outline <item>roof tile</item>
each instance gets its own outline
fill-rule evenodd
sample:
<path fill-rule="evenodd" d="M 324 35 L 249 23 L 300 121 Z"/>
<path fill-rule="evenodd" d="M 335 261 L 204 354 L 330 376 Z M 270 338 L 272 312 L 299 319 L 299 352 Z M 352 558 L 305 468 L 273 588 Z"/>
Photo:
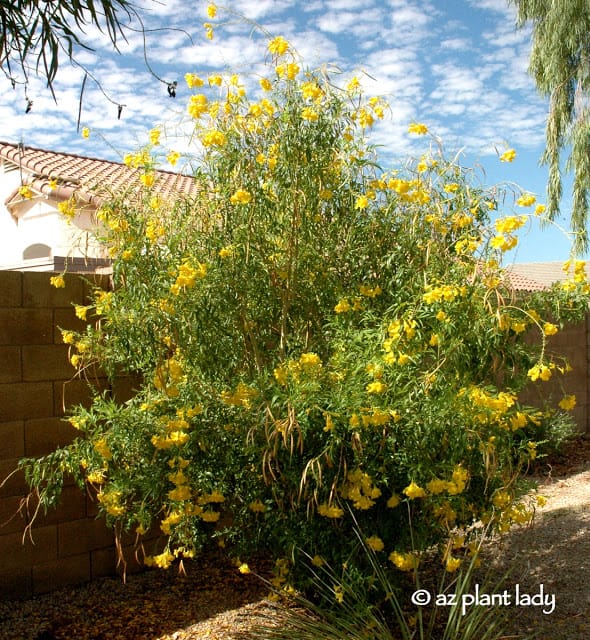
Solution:
<path fill-rule="evenodd" d="M 120 191 L 129 192 L 138 191 L 142 188 L 139 178 L 142 169 L 132 169 L 121 163 L 82 156 L 70 153 L 56 152 L 0 141 L 0 158 L 9 161 L 33 174 L 28 183 L 31 188 L 41 194 L 57 194 L 49 187 L 49 180 L 57 179 L 60 187 L 57 195 L 64 198 L 70 198 L 75 192 L 77 197 L 99 207 L 105 194 Z M 158 169 L 154 189 L 162 198 L 172 198 L 182 194 L 193 196 L 198 193 L 198 185 L 193 177 Z"/>

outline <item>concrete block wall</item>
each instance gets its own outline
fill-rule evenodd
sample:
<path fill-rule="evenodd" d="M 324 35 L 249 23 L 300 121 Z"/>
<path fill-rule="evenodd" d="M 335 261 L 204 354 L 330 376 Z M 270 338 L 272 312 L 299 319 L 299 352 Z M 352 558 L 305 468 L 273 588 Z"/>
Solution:
<path fill-rule="evenodd" d="M 563 357 L 573 369 L 563 375 L 555 371 L 550 380 L 546 382 L 540 381 L 530 384 L 521 397 L 522 401 L 537 404 L 549 399 L 554 407 L 563 396 L 572 394 L 576 396 L 576 406 L 571 412 L 580 433 L 590 433 L 589 419 L 590 415 L 589 398 L 590 390 L 590 316 L 587 314 L 581 323 L 569 324 L 557 333 L 547 338 L 546 355 L 553 358 L 557 365 L 563 364 Z M 539 335 L 535 332 L 529 339 L 539 341 Z"/>
<path fill-rule="evenodd" d="M 66 289 L 56 289 L 49 284 L 50 273 L 0 271 L 0 483 L 7 478 L 0 490 L 0 599 L 20 598 L 42 593 L 64 586 L 86 581 L 98 576 L 111 575 L 116 572 L 116 556 L 113 532 L 107 528 L 103 520 L 96 520 L 96 504 L 75 485 L 66 483 L 59 508 L 37 518 L 29 536 L 22 537 L 29 518 L 35 507 L 32 501 L 18 513 L 28 489 L 22 473 L 14 473 L 19 458 L 44 455 L 74 438 L 75 430 L 63 417 L 66 407 L 88 401 L 89 394 L 84 380 L 73 378 L 74 370 L 68 359 L 68 347 L 62 343 L 60 328 L 82 330 L 86 324 L 76 318 L 72 303 L 85 304 L 91 287 L 76 275 L 66 275 Z M 105 287 L 108 282 L 104 277 L 95 283 Z"/>

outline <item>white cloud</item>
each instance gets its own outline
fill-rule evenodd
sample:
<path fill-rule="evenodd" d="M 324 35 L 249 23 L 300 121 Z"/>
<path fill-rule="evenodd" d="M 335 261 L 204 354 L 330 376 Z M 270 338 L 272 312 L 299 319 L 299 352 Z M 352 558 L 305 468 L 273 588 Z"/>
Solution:
<path fill-rule="evenodd" d="M 441 49 L 445 50 L 454 51 L 466 51 L 471 49 L 472 45 L 471 40 L 467 38 L 462 38 L 456 37 L 454 38 L 448 38 L 441 41 L 440 44 Z"/>

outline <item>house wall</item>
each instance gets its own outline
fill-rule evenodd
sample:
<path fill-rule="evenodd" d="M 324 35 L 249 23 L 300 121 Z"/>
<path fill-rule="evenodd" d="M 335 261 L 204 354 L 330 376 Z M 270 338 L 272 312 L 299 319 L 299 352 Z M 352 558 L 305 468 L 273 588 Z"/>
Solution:
<path fill-rule="evenodd" d="M 116 555 L 113 532 L 96 515 L 96 503 L 71 482 L 66 482 L 60 506 L 36 519 L 29 536 L 22 535 L 35 507 L 33 500 L 18 514 L 28 490 L 22 473 L 14 473 L 19 458 L 41 456 L 70 441 L 76 432 L 63 417 L 65 406 L 88 402 L 89 394 L 85 381 L 72 378 L 74 371 L 68 360 L 68 348 L 62 342 L 60 329 L 83 329 L 84 325 L 75 316 L 71 302 L 83 304 L 89 293 L 88 286 L 76 275 L 66 276 L 66 289 L 56 289 L 49 285 L 49 273 L 40 273 L 0 271 L 0 485 L 0 530 L 0 599 L 27 597 L 100 576 L 114 574 L 116 570 Z M 114 391 L 122 397 L 130 395 L 129 383 L 123 379 Z M 138 568 L 131 559 L 133 554 L 128 553 L 130 571 Z"/>
<path fill-rule="evenodd" d="M 83 210 L 70 222 L 57 209 L 58 199 L 45 196 L 37 196 L 28 201 L 24 199 L 9 210 L 6 206 L 5 202 L 21 184 L 21 176 L 19 170 L 10 170 L 13 166 L 5 161 L 0 164 L 0 269 L 5 269 L 22 263 L 24 251 L 31 245 L 42 243 L 51 247 L 51 256 L 78 257 L 102 257 L 102 250 L 93 239 L 92 230 L 96 228 L 94 216 L 94 208 L 90 207 Z"/>

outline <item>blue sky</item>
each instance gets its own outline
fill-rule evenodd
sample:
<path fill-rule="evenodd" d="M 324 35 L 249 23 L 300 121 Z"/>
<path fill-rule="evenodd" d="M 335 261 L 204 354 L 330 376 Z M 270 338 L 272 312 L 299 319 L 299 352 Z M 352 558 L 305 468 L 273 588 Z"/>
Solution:
<path fill-rule="evenodd" d="M 407 135 L 407 125 L 413 121 L 424 122 L 434 134 L 442 139 L 448 155 L 461 151 L 461 164 L 482 166 L 481 180 L 489 185 L 506 181 L 518 184 L 544 202 L 547 171 L 537 165 L 543 149 L 547 99 L 538 95 L 527 69 L 531 35 L 528 29 L 516 30 L 514 9 L 504 0 L 234 0 L 218 4 L 218 15 L 212 20 L 206 16 L 207 1 L 188 3 L 183 0 L 141 0 L 140 12 L 147 30 L 145 41 L 148 63 L 160 80 L 179 82 L 176 100 L 167 96 L 166 85 L 149 72 L 144 61 L 144 37 L 137 31 L 128 31 L 128 41 L 115 56 L 107 38 L 96 29 L 87 29 L 87 41 L 96 51 L 77 51 L 76 59 L 100 82 L 100 87 L 89 77 L 85 89 L 80 126 L 90 127 L 91 137 L 84 141 L 76 130 L 83 70 L 66 62 L 61 67 L 55 87 L 57 104 L 41 80 L 32 78 L 25 94 L 34 102 L 31 112 L 25 115 L 26 99 L 23 85 L 13 90 L 6 79 L 0 93 L 0 139 L 54 150 L 115 159 L 147 142 L 147 131 L 160 124 L 170 133 L 170 147 L 178 148 L 171 136 L 184 118 L 189 91 L 183 80 L 185 72 L 236 71 L 254 88 L 264 58 L 267 35 L 252 25 L 256 23 L 273 35 L 284 35 L 300 54 L 305 64 L 313 68 L 326 64 L 335 78 L 341 76 L 343 83 L 356 74 L 368 94 L 386 96 L 391 106 L 390 114 L 374 129 L 373 140 L 383 146 L 383 163 L 387 169 L 398 160 L 425 151 L 429 141 Z M 551 228 L 541 232 L 535 224 L 508 258 L 517 262 L 565 260 L 569 253 L 569 241 L 563 233 Z M 497 156 L 510 147 L 518 152 L 512 164 L 501 163 Z M 560 224 L 567 227 L 570 195 L 566 188 Z M 205 39 L 204 21 L 212 22 L 216 30 L 213 42 Z M 116 118 L 118 104 L 124 105 L 120 120 Z"/>

